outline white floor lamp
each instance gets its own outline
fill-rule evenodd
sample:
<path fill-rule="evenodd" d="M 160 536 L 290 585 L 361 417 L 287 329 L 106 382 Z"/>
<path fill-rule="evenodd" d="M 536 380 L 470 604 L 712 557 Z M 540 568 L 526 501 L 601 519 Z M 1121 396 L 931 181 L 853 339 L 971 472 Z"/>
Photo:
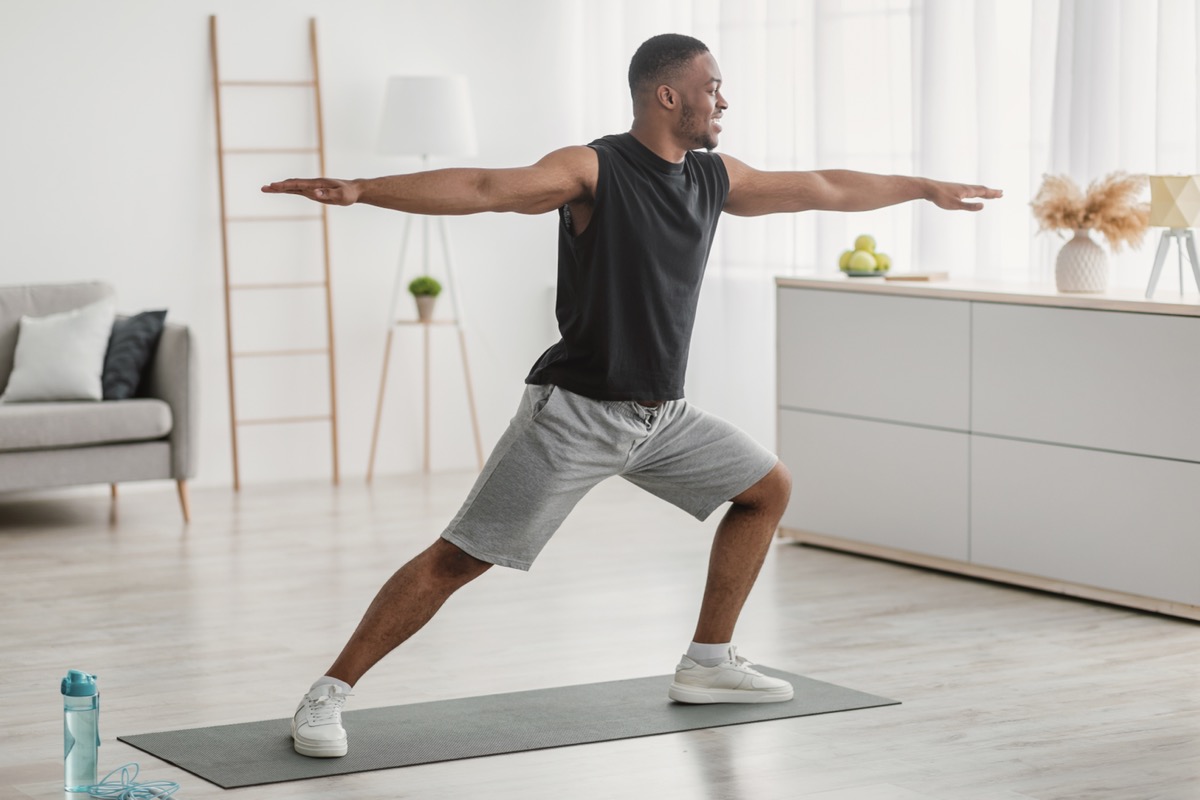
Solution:
<path fill-rule="evenodd" d="M 466 79 L 461 76 L 393 76 L 388 81 L 379 142 L 379 152 L 388 155 L 415 155 L 421 158 L 422 170 L 427 169 L 430 155 L 459 157 L 475 155 L 477 149 L 473 116 Z M 400 297 L 406 292 L 405 258 L 414 215 L 406 215 L 389 314 L 388 327 L 366 482 L 372 481 L 394 332 L 399 325 L 418 325 L 422 326 L 424 345 L 423 386 L 424 420 L 423 471 L 430 472 L 430 325 L 451 325 L 457 328 L 466 383 L 467 396 L 479 466 L 483 467 L 483 456 L 466 347 L 460 298 L 455 279 L 448 230 L 444 216 L 436 218 L 444 260 L 446 285 L 453 301 L 454 319 L 434 322 L 398 318 Z M 430 274 L 431 218 L 422 217 L 422 274 Z"/>
<path fill-rule="evenodd" d="M 1167 228 L 1161 236 L 1145 297 L 1150 299 L 1157 285 L 1171 241 L 1177 241 L 1179 255 L 1179 292 L 1183 294 L 1183 261 L 1185 248 L 1198 289 L 1200 286 L 1200 262 L 1192 229 L 1200 226 L 1200 175 L 1150 175 L 1149 179 L 1151 191 L 1151 206 L 1149 222 L 1151 226 Z"/>

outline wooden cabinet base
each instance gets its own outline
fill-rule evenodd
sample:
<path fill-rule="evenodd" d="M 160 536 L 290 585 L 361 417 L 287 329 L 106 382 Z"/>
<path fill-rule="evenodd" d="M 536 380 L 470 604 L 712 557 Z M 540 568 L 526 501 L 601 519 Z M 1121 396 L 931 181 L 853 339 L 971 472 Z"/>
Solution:
<path fill-rule="evenodd" d="M 788 528 L 781 528 L 779 537 L 804 544 L 892 561 L 969 577 L 983 579 L 1073 597 L 1168 615 L 1200 622 L 1200 606 L 1179 603 L 1119 592 L 1042 577 L 937 557 Z"/>

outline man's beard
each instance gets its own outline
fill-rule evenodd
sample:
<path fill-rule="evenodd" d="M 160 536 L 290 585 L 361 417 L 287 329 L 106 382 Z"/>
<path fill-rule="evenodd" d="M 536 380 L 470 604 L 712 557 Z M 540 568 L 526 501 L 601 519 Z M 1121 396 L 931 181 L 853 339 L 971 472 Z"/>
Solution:
<path fill-rule="evenodd" d="M 680 130 L 688 144 L 693 145 L 689 149 L 703 148 L 710 151 L 718 145 L 717 137 L 708 130 L 694 130 L 698 116 L 693 108 L 684 101 L 679 125 Z"/>

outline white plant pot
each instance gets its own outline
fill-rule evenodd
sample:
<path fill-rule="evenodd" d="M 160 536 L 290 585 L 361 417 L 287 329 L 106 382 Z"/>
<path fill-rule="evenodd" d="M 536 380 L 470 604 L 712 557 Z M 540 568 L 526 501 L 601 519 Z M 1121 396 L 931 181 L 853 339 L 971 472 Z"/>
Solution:
<path fill-rule="evenodd" d="M 1068 293 L 1101 293 L 1107 290 L 1109 269 L 1108 256 L 1104 249 L 1090 237 L 1090 230 L 1081 228 L 1074 231 L 1074 237 L 1064 245 L 1057 256 L 1055 274 L 1058 291 Z"/>
<path fill-rule="evenodd" d="M 421 296 L 415 296 L 415 300 L 417 307 L 419 322 L 426 323 L 432 321 L 433 317 L 436 300 L 436 296 L 423 295 Z"/>

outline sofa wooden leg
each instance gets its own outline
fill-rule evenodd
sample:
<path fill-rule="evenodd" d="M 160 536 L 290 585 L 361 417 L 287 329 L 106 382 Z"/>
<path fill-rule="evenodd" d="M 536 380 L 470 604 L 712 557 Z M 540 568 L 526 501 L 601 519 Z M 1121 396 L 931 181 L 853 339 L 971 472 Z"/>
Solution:
<path fill-rule="evenodd" d="M 184 521 L 190 523 L 191 516 L 190 513 L 190 506 L 186 480 L 178 480 L 177 483 L 179 497 Z"/>
<path fill-rule="evenodd" d="M 111 487 L 111 499 L 116 500 L 118 495 L 117 484 L 112 482 Z"/>

